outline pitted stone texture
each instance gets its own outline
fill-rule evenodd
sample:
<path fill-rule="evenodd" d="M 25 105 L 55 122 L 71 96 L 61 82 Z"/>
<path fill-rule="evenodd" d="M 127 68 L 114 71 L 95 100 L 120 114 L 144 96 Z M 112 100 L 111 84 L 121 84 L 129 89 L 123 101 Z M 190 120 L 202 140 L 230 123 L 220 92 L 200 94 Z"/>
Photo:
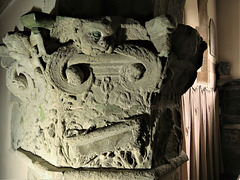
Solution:
<path fill-rule="evenodd" d="M 183 163 L 187 161 L 188 159 L 185 153 L 183 152 L 176 158 L 172 159 L 168 164 L 157 167 L 150 170 L 138 170 L 116 169 L 89 169 L 81 168 L 77 169 L 67 168 L 57 168 L 48 163 L 41 158 L 37 157 L 30 153 L 19 149 L 17 153 L 21 159 L 27 163 L 29 168 L 28 173 L 28 179 L 63 179 L 69 180 L 67 179 L 76 180 L 80 179 L 89 180 L 123 180 L 151 180 L 162 179 L 160 180 L 178 179 L 180 176 L 180 170 L 179 166 Z"/>
<path fill-rule="evenodd" d="M 200 66 L 205 45 L 198 33 L 190 27 L 173 23 L 171 19 L 166 16 L 158 17 L 146 23 L 146 28 L 138 21 L 116 17 L 103 17 L 95 20 L 73 18 L 30 13 L 21 18 L 23 25 L 31 30 L 31 34 L 22 32 L 7 34 L 4 39 L 5 46 L 1 47 L 1 51 L 4 57 L 2 63 L 7 70 L 7 86 L 12 93 L 20 99 L 13 107 L 12 128 L 13 146 L 15 150 L 22 149 L 42 158 L 46 162 L 58 167 L 81 168 L 79 167 L 98 168 L 137 169 L 150 169 L 167 164 L 180 156 L 182 141 L 180 107 L 180 95 L 186 91 L 192 84 L 197 70 Z M 186 55 L 185 48 L 190 44 L 195 45 Z M 178 50 L 177 45 L 183 46 Z M 8 52 L 9 57 L 5 57 Z"/>

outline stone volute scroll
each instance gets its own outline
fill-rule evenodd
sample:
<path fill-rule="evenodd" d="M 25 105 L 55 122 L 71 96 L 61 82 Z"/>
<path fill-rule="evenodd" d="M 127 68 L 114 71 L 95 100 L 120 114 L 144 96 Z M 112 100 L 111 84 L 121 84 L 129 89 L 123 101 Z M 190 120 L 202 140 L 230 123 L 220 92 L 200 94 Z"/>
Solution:
<path fill-rule="evenodd" d="M 175 169 L 188 160 L 182 149 L 182 140 L 180 102 L 180 97 L 193 84 L 196 77 L 197 69 L 201 66 L 203 53 L 206 48 L 206 44 L 196 30 L 188 26 L 176 23 L 173 17 L 162 15 L 146 22 L 142 22 L 129 18 L 107 16 L 94 19 L 82 19 L 32 12 L 22 16 L 21 21 L 27 30 L 22 32 L 10 32 L 3 39 L 4 44 L 0 48 L 2 66 L 6 69 L 7 76 L 6 80 L 7 86 L 16 98 L 16 102 L 12 108 L 12 144 L 15 151 L 28 162 L 29 168 L 35 173 L 30 173 L 29 177 L 41 178 L 90 179 L 156 179 Z"/>

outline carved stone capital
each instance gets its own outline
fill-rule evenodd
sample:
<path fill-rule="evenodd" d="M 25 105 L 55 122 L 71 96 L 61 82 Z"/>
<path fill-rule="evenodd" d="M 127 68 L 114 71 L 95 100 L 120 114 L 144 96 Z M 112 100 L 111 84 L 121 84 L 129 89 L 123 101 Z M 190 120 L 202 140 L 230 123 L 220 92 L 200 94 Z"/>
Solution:
<path fill-rule="evenodd" d="M 196 77 L 196 73 L 202 62 L 202 54 L 206 48 L 206 44 L 195 30 L 187 26 L 176 24 L 170 16 L 159 16 L 145 23 L 119 17 L 104 17 L 96 19 L 80 19 L 67 17 L 53 16 L 41 13 L 30 13 L 21 17 L 22 24 L 30 31 L 9 33 L 3 39 L 5 45 L 0 48 L 2 56 L 2 65 L 7 69 L 7 77 L 6 82 L 10 91 L 19 98 L 19 103 L 13 106 L 12 127 L 13 146 L 15 150 L 19 150 L 24 153 L 31 154 L 30 159 L 36 156 L 41 157 L 43 161 L 59 168 L 78 168 L 82 167 L 93 168 L 143 169 L 154 169 L 170 164 L 180 157 L 179 165 L 185 161 L 186 157 L 182 154 L 182 140 L 180 106 L 180 97 L 193 83 Z"/>

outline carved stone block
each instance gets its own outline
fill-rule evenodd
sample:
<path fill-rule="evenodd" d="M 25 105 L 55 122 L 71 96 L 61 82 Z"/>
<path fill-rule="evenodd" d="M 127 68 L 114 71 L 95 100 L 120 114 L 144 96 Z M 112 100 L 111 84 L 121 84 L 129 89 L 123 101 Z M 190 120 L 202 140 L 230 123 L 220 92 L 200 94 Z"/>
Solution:
<path fill-rule="evenodd" d="M 20 100 L 13 106 L 12 127 L 13 149 L 32 154 L 31 159 L 35 156 L 41 157 L 43 161 L 60 168 L 76 168 L 85 167 L 90 168 L 151 169 L 170 164 L 170 171 L 174 166 L 170 163 L 175 159 L 181 157 L 178 165 L 186 161 L 186 157 L 181 154 L 182 137 L 180 107 L 179 98 L 194 82 L 197 70 L 201 65 L 203 53 L 206 47 L 205 43 L 196 31 L 190 27 L 174 23 L 172 18 L 165 16 L 158 17 L 145 23 L 134 20 L 117 17 L 104 17 L 97 19 L 79 19 L 67 17 L 53 16 L 40 13 L 30 13 L 21 17 L 22 24 L 30 31 L 9 33 L 3 39 L 5 46 L 1 46 L 2 64 L 7 70 L 7 77 L 6 82 L 9 89 Z"/>

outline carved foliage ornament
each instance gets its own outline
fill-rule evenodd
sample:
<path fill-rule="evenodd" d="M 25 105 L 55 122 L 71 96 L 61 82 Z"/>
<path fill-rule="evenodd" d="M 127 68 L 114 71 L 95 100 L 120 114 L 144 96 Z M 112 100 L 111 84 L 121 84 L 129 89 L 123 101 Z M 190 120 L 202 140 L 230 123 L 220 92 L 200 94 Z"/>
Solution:
<path fill-rule="evenodd" d="M 7 69 L 7 86 L 12 93 L 19 98 L 19 103 L 13 107 L 12 128 L 13 145 L 14 149 L 22 149 L 38 156 L 57 167 L 108 167 L 134 169 L 149 169 L 167 163 L 180 155 L 182 140 L 179 101 L 180 95 L 188 89 L 194 81 L 197 69 L 201 66 L 202 54 L 206 46 L 197 32 L 188 26 L 178 25 L 169 17 L 165 16 L 157 17 L 145 23 L 141 23 L 132 19 L 125 19 L 118 17 L 105 17 L 93 20 L 54 16 L 40 13 L 30 13 L 21 17 L 22 24 L 31 31 L 8 33 L 3 40 L 6 45 L 1 47 L 1 55 L 8 54 L 2 60 L 2 66 Z"/>

